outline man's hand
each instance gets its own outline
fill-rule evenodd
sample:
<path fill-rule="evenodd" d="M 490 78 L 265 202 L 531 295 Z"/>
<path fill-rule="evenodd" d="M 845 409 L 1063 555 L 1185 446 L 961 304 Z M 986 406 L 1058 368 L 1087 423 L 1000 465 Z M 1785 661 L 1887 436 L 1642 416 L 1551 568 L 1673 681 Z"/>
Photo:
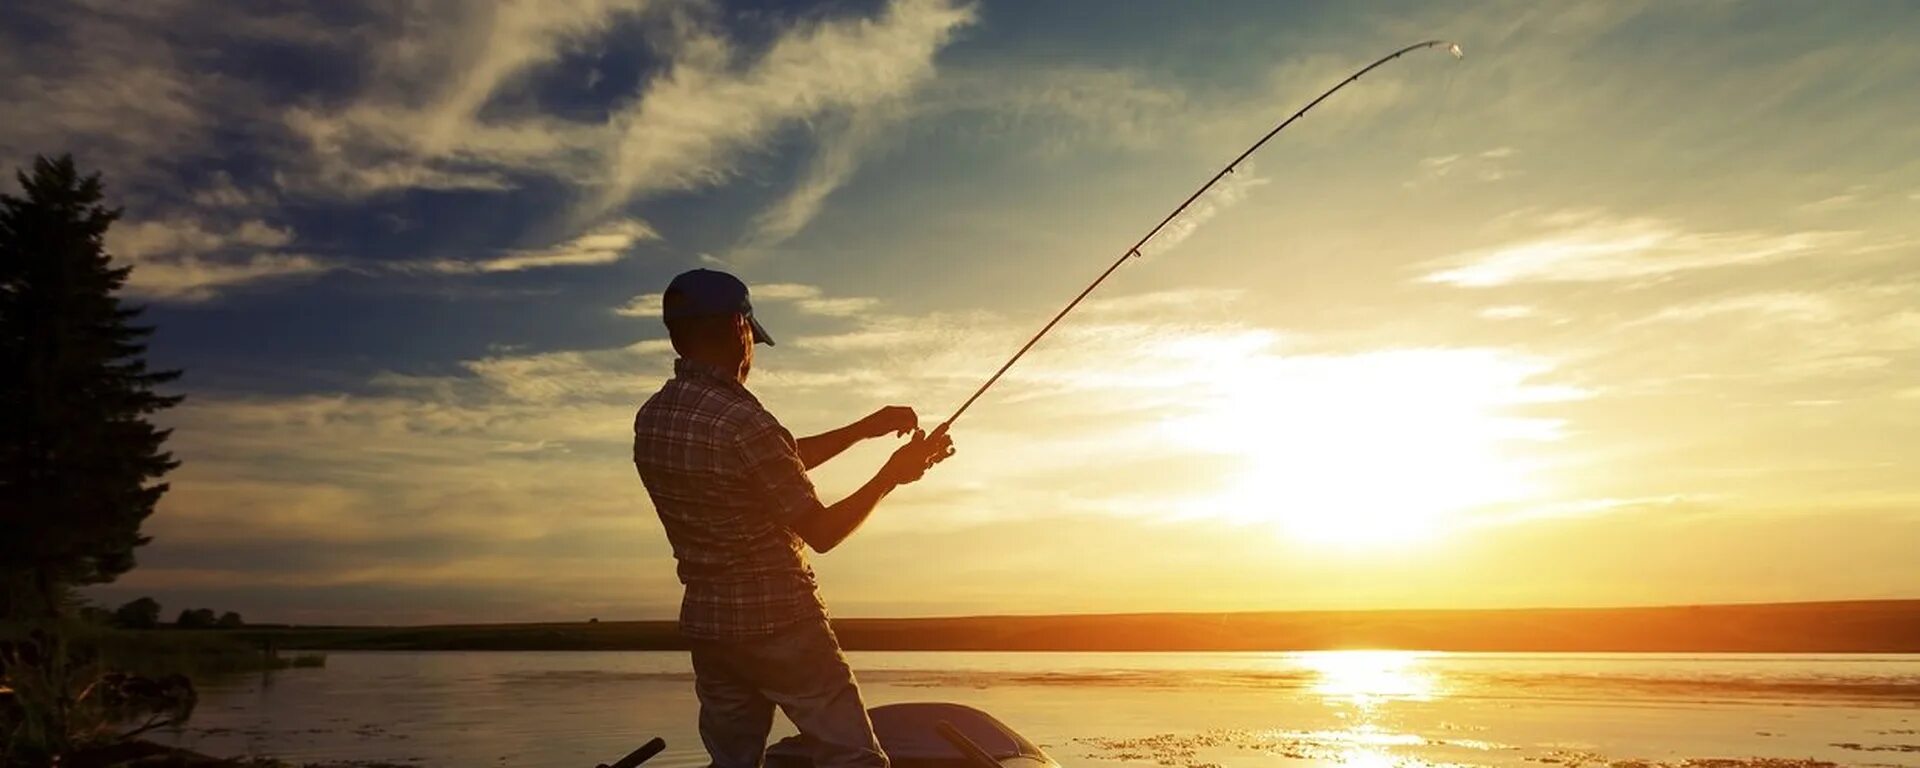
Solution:
<path fill-rule="evenodd" d="M 951 456 L 955 453 L 950 435 L 943 434 L 929 439 L 922 430 L 915 429 L 911 439 L 894 452 L 880 471 L 880 477 L 893 485 L 905 485 L 921 479 L 927 469 Z"/>
<path fill-rule="evenodd" d="M 844 427 L 817 435 L 797 439 L 798 450 L 804 467 L 811 469 L 839 454 L 858 442 L 891 434 L 904 436 L 918 427 L 918 419 L 913 409 L 903 406 L 887 406 Z"/>
<path fill-rule="evenodd" d="M 884 436 L 890 433 L 896 436 L 904 435 L 918 428 L 918 417 L 911 407 L 904 406 L 886 406 L 859 421 L 862 438 L 875 438 Z"/>
<path fill-rule="evenodd" d="M 880 501 L 894 488 L 919 480 L 928 468 L 954 454 L 952 440 L 940 430 L 931 438 L 916 427 L 911 438 L 893 453 L 872 479 L 842 501 L 820 509 L 818 513 L 800 517 L 791 527 L 817 552 L 825 553 L 836 547 L 868 518 Z M 898 415 L 886 417 L 888 411 L 911 413 L 910 409 L 889 407 L 869 419 L 902 418 Z M 839 432 L 851 432 L 858 423 Z"/>

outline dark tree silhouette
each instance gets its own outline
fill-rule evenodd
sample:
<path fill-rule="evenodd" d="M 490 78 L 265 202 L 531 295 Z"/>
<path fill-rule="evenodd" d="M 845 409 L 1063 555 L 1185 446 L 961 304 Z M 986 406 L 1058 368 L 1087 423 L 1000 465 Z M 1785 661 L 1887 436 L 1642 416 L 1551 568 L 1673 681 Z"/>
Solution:
<path fill-rule="evenodd" d="M 218 628 L 227 629 L 239 628 L 245 625 L 241 614 L 233 611 L 228 611 L 221 614 L 217 622 Z"/>
<path fill-rule="evenodd" d="M 158 625 L 162 605 L 150 597 L 142 597 L 122 605 L 113 612 L 113 624 L 128 629 L 151 629 Z"/>
<path fill-rule="evenodd" d="M 115 622 L 115 616 L 114 612 L 103 607 L 95 605 L 87 605 L 79 608 L 74 614 L 84 623 L 101 626 L 112 626 Z"/>
<path fill-rule="evenodd" d="M 150 371 L 143 359 L 151 328 L 135 324 L 140 308 L 124 306 L 116 295 L 131 269 L 114 265 L 103 246 L 104 234 L 120 213 L 105 207 L 99 175 L 80 176 L 70 157 L 41 158 L 29 173 L 17 173 L 23 196 L 0 194 L 0 516 L 6 533 L 0 540 L 0 616 L 23 617 L 54 615 L 62 588 L 109 582 L 134 566 L 134 549 L 148 541 L 139 530 L 168 485 L 155 482 L 178 464 L 162 448 L 168 432 L 149 424 L 149 417 L 180 399 L 155 393 L 154 387 L 177 379 L 178 371 Z"/>
<path fill-rule="evenodd" d="M 197 629 L 214 627 L 217 621 L 214 612 L 210 609 L 195 609 L 183 610 L 177 618 L 176 625 L 181 628 L 190 628 Z"/>

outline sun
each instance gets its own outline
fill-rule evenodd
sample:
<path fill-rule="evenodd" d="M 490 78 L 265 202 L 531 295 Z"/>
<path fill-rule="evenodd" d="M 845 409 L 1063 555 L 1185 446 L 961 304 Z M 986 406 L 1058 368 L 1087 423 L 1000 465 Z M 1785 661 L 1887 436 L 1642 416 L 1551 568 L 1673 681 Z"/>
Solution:
<path fill-rule="evenodd" d="M 1222 364 L 1239 375 L 1219 383 L 1194 411 L 1165 422 L 1166 436 L 1186 448 L 1213 453 L 1237 468 L 1215 492 L 1187 501 L 1187 513 L 1235 521 L 1268 524 L 1303 542 L 1351 547 L 1396 545 L 1429 540 L 1463 524 L 1474 510 L 1533 498 L 1543 490 L 1527 457 L 1528 443 L 1558 438 L 1559 422 L 1515 414 L 1517 406 L 1556 396 L 1556 392 L 1528 384 L 1543 367 L 1487 350 L 1404 350 L 1337 356 L 1259 357 Z"/>

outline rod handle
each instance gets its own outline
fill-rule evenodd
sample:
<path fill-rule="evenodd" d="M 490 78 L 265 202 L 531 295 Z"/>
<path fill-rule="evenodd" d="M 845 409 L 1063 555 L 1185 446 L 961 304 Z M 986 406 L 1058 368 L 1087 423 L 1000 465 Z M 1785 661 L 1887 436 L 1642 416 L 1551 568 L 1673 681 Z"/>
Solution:
<path fill-rule="evenodd" d="M 662 752 L 666 747 L 666 742 L 661 738 L 655 737 L 610 766 L 603 764 L 597 765 L 596 768 L 636 768 Z"/>

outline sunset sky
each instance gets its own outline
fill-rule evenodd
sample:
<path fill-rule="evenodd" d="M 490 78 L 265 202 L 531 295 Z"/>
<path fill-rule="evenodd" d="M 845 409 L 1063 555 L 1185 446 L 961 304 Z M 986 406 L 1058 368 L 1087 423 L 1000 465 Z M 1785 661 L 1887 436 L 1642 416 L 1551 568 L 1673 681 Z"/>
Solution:
<path fill-rule="evenodd" d="M 30 2 L 0 18 L 0 161 L 72 151 L 126 210 L 107 241 L 157 328 L 153 362 L 186 370 L 171 446 L 181 460 L 134 571 L 96 596 L 241 611 L 251 620 L 396 623 L 672 617 L 680 596 L 665 538 L 629 460 L 632 414 L 672 367 L 656 295 L 676 272 L 716 264 L 747 279 L 777 347 L 762 349 L 749 385 L 796 434 L 820 432 L 897 402 L 936 424 L 1058 307 L 1218 166 L 1325 87 L 1389 50 L 1430 37 L 1460 41 L 1465 60 L 1426 50 L 1378 70 L 1281 135 L 1044 342 L 956 427 L 957 456 L 888 500 L 860 534 L 814 564 L 836 615 L 1657 604 L 1920 596 L 1920 46 L 1920 5 L 1901 3 L 1282 4 L 845 2 L 812 8 L 692 1 L 292 3 L 269 13 L 217 2 Z M 870 477 L 892 441 L 872 441 L 815 475 L 828 502 Z"/>

